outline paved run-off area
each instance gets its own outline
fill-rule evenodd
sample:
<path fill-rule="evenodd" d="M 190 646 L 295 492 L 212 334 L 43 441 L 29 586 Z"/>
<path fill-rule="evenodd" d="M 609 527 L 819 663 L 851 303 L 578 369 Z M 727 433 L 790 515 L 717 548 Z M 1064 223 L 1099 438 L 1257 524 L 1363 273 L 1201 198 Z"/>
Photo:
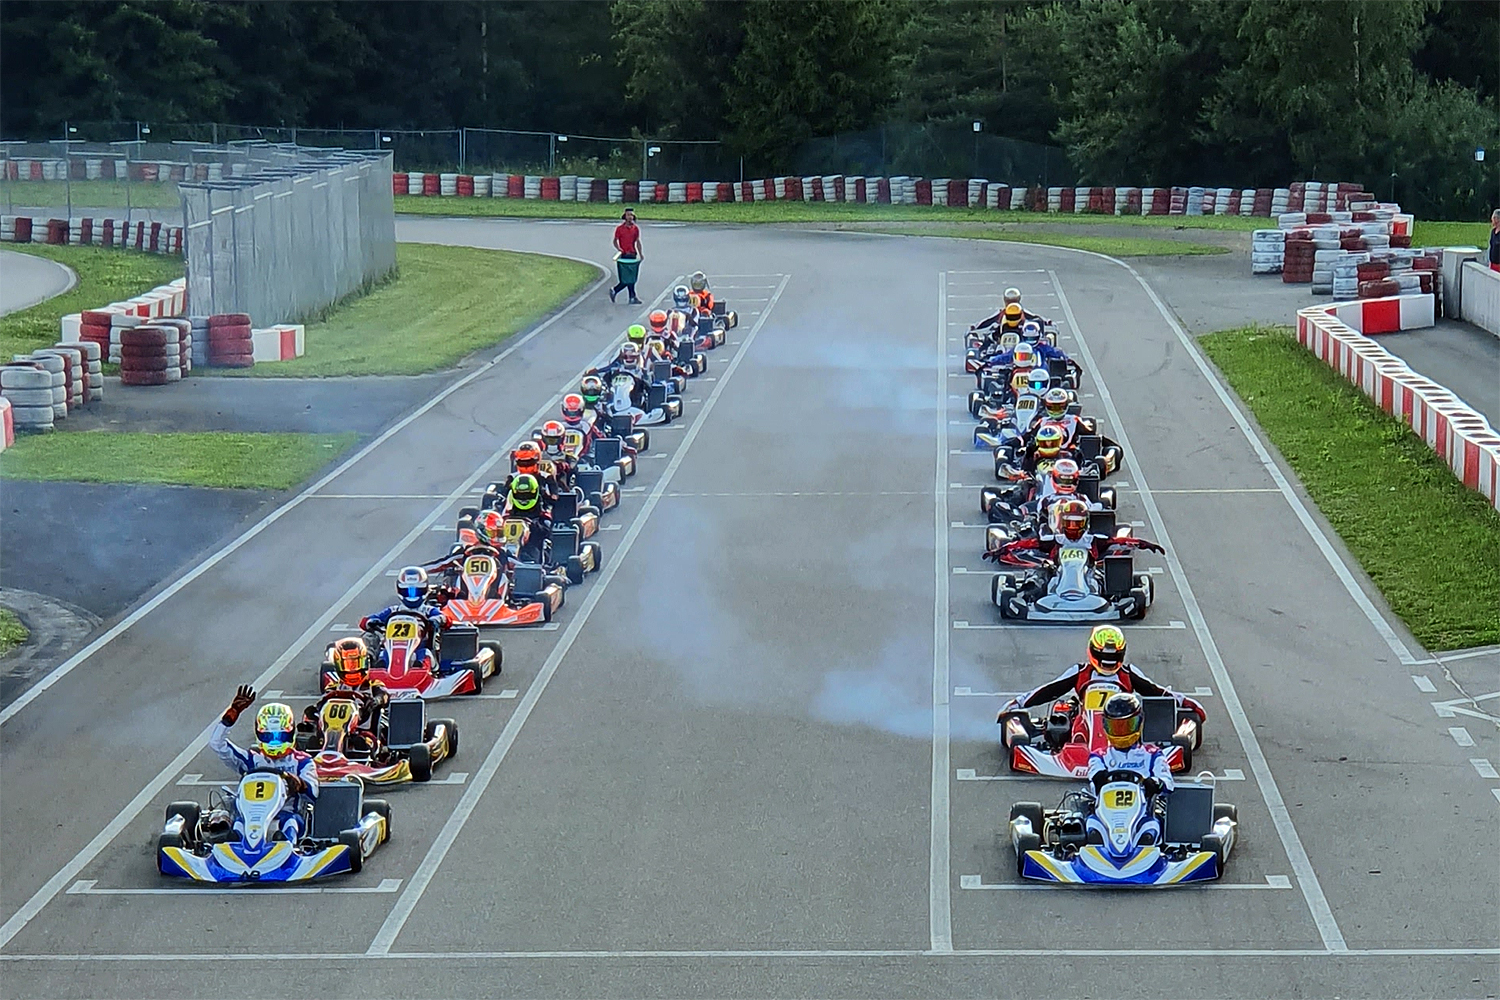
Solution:
<path fill-rule="evenodd" d="M 57 996 L 236 996 L 260 969 L 320 982 L 326 995 L 558 995 L 635 995 L 1480 996 L 1500 991 L 1495 870 L 1500 831 L 1497 728 L 1391 623 L 1182 334 L 1129 271 L 1105 259 L 1044 248 L 853 235 L 648 227 L 644 299 L 678 275 L 703 267 L 742 320 L 688 392 L 685 419 L 659 432 L 604 540 L 605 571 L 571 594 L 556 629 L 504 634 L 506 670 L 481 699 L 451 705 L 463 729 L 463 753 L 434 785 L 393 791 L 395 839 L 358 876 L 310 893 L 198 892 L 157 878 L 150 848 L 166 801 L 201 796 L 222 771 L 200 736 L 242 680 L 306 701 L 322 644 L 390 596 L 389 570 L 440 552 L 457 508 L 635 312 L 594 296 L 382 437 L 179 588 L 165 588 L 105 646 L 0 711 L 6 775 L 0 822 L 0 964 L 9 994 Z M 1059 796 L 1060 785 L 1008 780 L 994 739 L 1001 695 L 1049 678 L 1080 654 L 1086 630 L 998 626 L 982 568 L 977 495 L 988 463 L 969 447 L 959 336 L 1012 283 L 1059 325 L 1088 370 L 1083 401 L 1130 450 L 1120 485 L 1122 516 L 1167 544 L 1152 612 L 1128 637 L 1145 672 L 1202 696 L 1211 714 L 1199 765 L 1220 775 L 1219 797 L 1239 804 L 1242 836 L 1221 885 L 1150 894 L 1018 888 L 1002 830 L 1011 801 Z M 402 239 L 560 252 L 607 262 L 604 225 L 434 220 L 400 223 Z"/>

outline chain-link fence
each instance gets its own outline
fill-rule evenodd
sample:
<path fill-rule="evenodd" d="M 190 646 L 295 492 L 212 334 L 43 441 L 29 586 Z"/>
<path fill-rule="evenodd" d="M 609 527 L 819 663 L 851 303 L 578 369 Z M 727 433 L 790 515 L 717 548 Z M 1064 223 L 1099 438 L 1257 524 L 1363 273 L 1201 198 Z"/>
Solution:
<path fill-rule="evenodd" d="M 801 175 L 844 174 L 859 176 L 973 177 L 1016 186 L 1070 186 L 1078 183 L 1078 174 L 1063 149 L 974 131 L 970 121 L 920 124 L 891 124 L 859 132 L 842 133 L 805 142 L 791 157 L 792 172 Z"/>
<path fill-rule="evenodd" d="M 396 266 L 391 154 L 247 144 L 225 149 L 226 155 L 246 155 L 251 168 L 215 179 L 184 181 L 180 186 L 184 216 L 189 298 L 198 313 L 245 312 L 259 324 L 304 320 L 316 316 L 332 304 L 391 273 Z"/>

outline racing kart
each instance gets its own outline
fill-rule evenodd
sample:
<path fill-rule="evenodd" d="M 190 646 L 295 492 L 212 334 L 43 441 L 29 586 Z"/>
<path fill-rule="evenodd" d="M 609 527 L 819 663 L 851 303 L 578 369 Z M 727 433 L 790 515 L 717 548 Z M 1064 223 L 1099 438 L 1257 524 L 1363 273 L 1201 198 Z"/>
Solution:
<path fill-rule="evenodd" d="M 1107 554 L 1097 562 L 1092 558 L 1089 534 L 1079 541 L 1061 541 L 1054 562 L 1041 552 L 1027 551 L 1007 554 L 1001 558 L 1009 564 L 1030 569 L 1024 576 L 997 573 L 992 579 L 991 596 L 1003 619 L 1059 623 L 1090 623 L 1142 618 L 1154 599 L 1154 588 L 1150 575 L 1133 573 L 1133 553 Z M 1117 529 L 1115 537 L 1129 537 L 1129 526 Z"/>
<path fill-rule="evenodd" d="M 601 401 L 602 411 L 601 415 L 609 420 L 609 428 L 618 432 L 617 418 L 629 417 L 631 431 L 637 428 L 669 423 L 682 414 L 682 397 L 668 393 L 669 385 L 663 382 L 647 383 L 643 377 L 622 370 L 611 377 L 608 398 Z"/>
<path fill-rule="evenodd" d="M 1037 531 L 1038 512 L 1043 502 L 1056 493 L 1051 473 L 1052 462 L 1038 465 L 1037 473 L 1031 476 L 1014 469 L 1012 485 L 1001 487 L 981 486 L 980 509 L 991 525 L 1008 526 L 1005 540 Z M 1113 488 L 1100 486 L 1098 466 L 1090 465 L 1080 469 L 1077 496 L 1088 503 L 1091 515 L 1101 514 L 1100 529 L 1097 533 L 1112 534 L 1115 529 L 1112 517 L 1102 517 L 1103 511 L 1113 515 L 1118 499 Z M 996 535 L 987 535 L 987 548 L 996 548 Z"/>
<path fill-rule="evenodd" d="M 1032 343 L 1045 342 L 1052 346 L 1056 345 L 1057 336 L 1054 323 L 1048 319 L 1037 317 L 1024 320 L 1019 331 L 1006 331 L 1002 333 L 1000 340 L 1002 344 L 1009 338 L 1014 338 L 1009 347 L 1023 340 Z M 966 346 L 972 349 L 982 347 L 988 340 L 990 334 L 978 330 L 975 326 L 970 326 L 966 336 Z"/>
<path fill-rule="evenodd" d="M 1120 690 L 1112 686 L 1094 685 L 1084 691 L 1081 703 L 1074 693 L 1053 702 L 1044 718 L 1031 715 L 1030 709 L 1008 705 L 999 713 L 1000 742 L 1011 771 L 1053 778 L 1086 779 L 1091 752 L 1103 752 L 1108 746 L 1103 730 L 1102 707 L 1109 696 Z M 1176 774 L 1191 768 L 1193 751 L 1201 744 L 1202 732 L 1197 716 L 1190 708 L 1178 708 L 1174 698 L 1167 696 L 1141 698 L 1144 708 L 1143 741 L 1162 747 L 1169 767 Z"/>
<path fill-rule="evenodd" d="M 480 640 L 478 627 L 467 623 L 455 623 L 444 627 L 431 641 L 431 660 L 437 663 L 436 671 L 426 665 L 420 651 L 428 646 L 424 636 L 427 621 L 416 614 L 391 614 L 382 633 L 373 631 L 365 636 L 367 647 L 378 650 L 370 677 L 393 691 L 412 690 L 428 701 L 459 694 L 481 694 L 485 680 L 500 672 L 503 658 L 500 643 Z M 326 691 L 338 685 L 339 678 L 333 663 L 330 643 L 318 668 L 319 691 Z"/>
<path fill-rule="evenodd" d="M 411 691 L 395 692 L 374 726 L 363 728 L 359 701 L 353 697 L 331 697 L 323 703 L 315 720 L 301 719 L 296 724 L 295 748 L 312 754 L 320 783 L 354 776 L 370 784 L 385 785 L 430 781 L 433 765 L 456 755 L 459 737 L 457 723 L 450 719 L 426 720 L 424 701 Z"/>
<path fill-rule="evenodd" d="M 180 801 L 167 806 L 164 826 L 157 838 L 157 861 L 160 874 L 210 883 L 296 882 L 360 871 L 366 858 L 390 837 L 391 809 L 384 800 L 363 798 L 363 782 L 354 776 L 321 783 L 316 805 L 305 813 L 307 836 L 295 845 L 283 838 L 277 818 L 287 802 L 287 789 L 280 772 L 255 770 L 245 775 L 233 788 L 226 786 L 210 795 L 206 814 L 198 802 Z"/>
<path fill-rule="evenodd" d="M 529 523 L 521 518 L 507 518 L 502 521 L 503 542 L 519 562 L 514 571 L 517 579 L 516 589 L 518 594 L 524 593 L 537 581 L 536 571 L 541 571 L 540 586 L 581 584 L 586 573 L 597 571 L 602 565 L 602 547 L 596 542 L 583 540 L 577 517 L 568 522 L 561 521 L 559 515 L 569 513 L 574 496 L 565 493 L 553 506 L 554 521 L 550 539 L 534 540 Z M 597 527 L 597 514 L 592 522 Z"/>
<path fill-rule="evenodd" d="M 1045 810 L 1036 802 L 1017 802 L 1010 811 L 1009 831 L 1019 876 L 1025 879 L 1074 885 L 1153 888 L 1219 879 L 1237 836 L 1237 811 L 1234 805 L 1214 802 L 1214 776 L 1207 771 L 1165 795 L 1153 795 L 1140 774 L 1132 771 L 1107 771 L 1096 795 L 1092 788 L 1066 793 L 1057 809 Z"/>
<path fill-rule="evenodd" d="M 1081 469 L 1093 466 L 1101 479 L 1112 474 L 1120 469 L 1124 451 L 1117 443 L 1096 433 L 1081 433 L 1076 436 L 1072 445 L 1064 448 L 1063 454 L 1057 457 L 1068 457 L 1076 461 Z M 1016 467 L 1021 455 L 1017 454 L 1023 440 L 1019 436 L 994 447 L 994 475 L 997 480 L 1008 482 L 1018 482 L 1026 478 L 1028 474 Z"/>
<path fill-rule="evenodd" d="M 565 580 L 541 578 L 521 568 L 502 569 L 507 563 L 499 551 L 489 546 L 473 543 L 466 548 L 462 563 L 449 573 L 444 583 L 443 613 L 449 622 L 498 627 L 522 626 L 549 622 L 564 603 Z"/>
<path fill-rule="evenodd" d="M 685 343 L 698 351 L 710 350 L 724 343 L 727 327 L 722 323 L 716 322 L 713 316 L 704 317 L 708 322 L 700 323 L 699 313 L 695 310 L 685 311 L 672 309 L 669 313 L 669 328 L 678 338 L 680 352 Z"/>

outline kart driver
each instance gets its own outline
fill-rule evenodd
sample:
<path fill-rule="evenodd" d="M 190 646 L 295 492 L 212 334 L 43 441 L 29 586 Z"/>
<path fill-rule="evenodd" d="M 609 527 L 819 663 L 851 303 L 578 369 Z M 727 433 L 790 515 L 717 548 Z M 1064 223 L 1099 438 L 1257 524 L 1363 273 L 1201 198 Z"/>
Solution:
<path fill-rule="evenodd" d="M 296 844 L 303 836 L 303 822 L 300 815 L 302 807 L 314 803 L 319 791 L 315 765 L 311 756 L 294 748 L 294 720 L 291 709 L 283 703 L 270 703 L 261 708 L 255 718 L 255 743 L 245 750 L 228 739 L 228 733 L 243 711 L 255 702 L 255 690 L 249 685 L 240 685 L 219 721 L 210 731 L 208 746 L 224 764 L 240 776 L 255 771 L 279 772 L 287 787 L 287 797 L 278 818 L 280 831 L 287 841 Z"/>
<path fill-rule="evenodd" d="M 332 687 L 327 689 L 317 702 L 304 709 L 303 719 L 316 725 L 326 702 L 335 698 L 353 699 L 358 706 L 359 722 L 357 733 L 366 740 L 365 752 L 372 752 L 379 744 L 377 735 L 382 711 L 389 702 L 389 694 L 385 685 L 370 678 L 370 652 L 363 638 L 351 636 L 336 640 L 331 650 L 333 669 L 340 680 Z"/>
<path fill-rule="evenodd" d="M 1149 697 L 1168 696 L 1174 699 L 1178 707 L 1192 711 L 1201 724 L 1207 717 L 1201 704 L 1192 698 L 1175 692 L 1146 677 L 1137 667 L 1126 660 L 1126 639 L 1121 628 L 1106 623 L 1093 628 L 1088 644 L 1086 662 L 1075 664 L 1054 680 L 1011 700 L 1001 710 L 1001 718 L 1006 712 L 1046 705 L 1071 695 L 1081 698 L 1086 690 L 1098 685 Z"/>
<path fill-rule="evenodd" d="M 383 632 L 391 616 L 395 614 L 411 615 L 423 621 L 423 634 L 416 665 L 418 669 L 425 668 L 435 674 L 437 670 L 437 663 L 432 653 L 433 638 L 440 634 L 445 618 L 441 607 L 431 601 L 432 589 L 427 572 L 421 566 L 407 566 L 398 573 L 395 587 L 400 602 L 360 619 L 359 628 L 364 632 Z"/>
<path fill-rule="evenodd" d="M 1102 711 L 1104 732 L 1109 745 L 1105 750 L 1091 753 L 1088 766 L 1088 776 L 1097 793 L 1110 771 L 1129 771 L 1143 776 L 1143 789 L 1148 797 L 1171 792 L 1175 786 L 1167 758 L 1158 747 L 1142 742 L 1143 706 L 1138 696 L 1128 691 L 1109 696 Z M 1151 843 L 1143 837 L 1141 843 Z"/>
<path fill-rule="evenodd" d="M 522 559 L 522 561 L 539 562 L 545 545 L 551 538 L 551 519 L 548 511 L 541 501 L 541 487 L 535 476 L 522 473 L 513 478 L 503 513 L 503 517 L 523 519 L 528 523 L 528 533 L 523 549 L 524 555 L 536 555 L 536 559 Z"/>
<path fill-rule="evenodd" d="M 1030 565 L 1033 560 L 1007 558 L 1025 551 L 1037 552 L 1048 562 L 1054 562 L 1059 548 L 1065 542 L 1078 542 L 1087 539 L 1090 546 L 1090 558 L 1096 562 L 1112 552 L 1140 549 L 1161 553 L 1165 551 L 1158 543 L 1131 536 L 1116 536 L 1088 533 L 1089 508 L 1086 501 L 1073 497 L 1059 502 L 1053 509 L 1052 519 L 1061 535 L 1039 532 L 1037 536 L 1013 539 L 995 549 L 987 550 L 982 557 L 988 560 L 1016 565 Z"/>
<path fill-rule="evenodd" d="M 535 476 L 541 488 L 543 502 L 550 506 L 560 491 L 560 485 L 551 477 L 542 474 L 541 465 L 543 454 L 541 445 L 535 441 L 523 441 L 512 451 L 512 459 L 515 470 L 499 483 L 493 483 L 488 486 L 481 502 L 483 508 L 498 509 L 509 494 L 511 486 L 519 475 Z M 560 454 L 561 430 L 559 426 L 558 443 Z"/>
<path fill-rule="evenodd" d="M 1001 309 L 993 316 L 981 321 L 970 328 L 970 332 L 976 332 L 999 326 L 1010 320 L 1009 329 L 1013 332 L 1020 333 L 1019 327 L 1023 321 L 1029 320 L 1046 323 L 1040 315 L 1028 312 L 1021 306 L 1021 294 L 1018 288 L 1011 287 L 1004 290 Z M 994 336 L 997 341 L 1001 331 L 997 329 Z"/>
<path fill-rule="evenodd" d="M 712 315 L 714 310 L 714 298 L 705 274 L 701 271 L 695 271 L 689 281 L 691 292 L 691 299 L 695 305 L 699 315 Z"/>

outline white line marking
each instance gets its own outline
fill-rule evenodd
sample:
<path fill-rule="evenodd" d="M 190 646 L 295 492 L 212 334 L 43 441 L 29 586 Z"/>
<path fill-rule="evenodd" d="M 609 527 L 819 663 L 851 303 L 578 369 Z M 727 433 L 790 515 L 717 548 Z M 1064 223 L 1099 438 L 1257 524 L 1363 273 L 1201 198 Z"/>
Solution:
<path fill-rule="evenodd" d="M 488 700 L 512 700 L 518 697 L 519 693 L 518 689 L 507 689 L 497 693 L 486 693 L 475 695 L 464 696 L 464 700 L 473 700 L 477 699 Z"/>
<path fill-rule="evenodd" d="M 970 697 L 1001 698 L 1012 698 L 1025 692 L 993 692 L 983 691 L 977 692 L 966 686 L 954 687 L 953 696 Z"/>
<path fill-rule="evenodd" d="M 1121 417 L 1055 272 L 1047 273 L 1070 325 L 1078 334 L 1078 347 L 1081 359 L 1092 372 L 1103 406 L 1135 474 L 1140 498 L 1155 532 L 1157 542 L 1166 549 L 1165 558 L 1215 682 L 1225 710 L 1246 753 L 1251 768 L 1325 947 L 1332 951 L 1347 951 L 1347 945 L 1292 820 L 1253 728 L 1247 716 L 1168 533 L 1136 453 L 1131 446 Z M 1195 348 L 1175 324 L 1186 347 L 1198 358 Z"/>
<path fill-rule="evenodd" d="M 319 493 L 312 496 L 311 499 L 330 500 L 390 500 L 413 499 L 441 499 L 445 496 L 441 494 L 351 494 Z"/>
<path fill-rule="evenodd" d="M 1290 880 L 1286 876 L 1268 875 L 1264 883 L 1238 883 L 1206 882 L 1181 887 L 1175 891 L 1195 892 L 1207 890 L 1274 890 L 1291 888 Z M 971 890 L 1048 891 L 1053 892 L 1060 890 L 1058 885 L 1037 882 L 1023 883 L 983 883 L 981 875 L 965 875 L 960 877 L 960 889 Z"/>
<path fill-rule="evenodd" d="M 1458 746 L 1465 748 L 1473 747 L 1475 743 L 1473 738 L 1466 728 L 1462 727 L 1449 727 L 1448 732 Z"/>
<path fill-rule="evenodd" d="M 1500 802 L 1500 788 L 1496 788 L 1491 790 L 1496 799 Z"/>
<path fill-rule="evenodd" d="M 765 312 L 745 337 L 746 349 L 737 353 L 724 370 L 720 382 L 716 385 L 660 478 L 607 563 L 523 697 L 460 800 L 365 952 L 373 957 L 388 953 L 513 745 L 528 718 L 633 546 L 735 371 L 790 280 L 790 275 L 784 277 L 768 304 Z"/>
<path fill-rule="evenodd" d="M 1431 680 L 1425 675 L 1411 675 L 1411 678 L 1418 690 L 1424 693 L 1436 693 L 1437 689 Z"/>
<path fill-rule="evenodd" d="M 1479 776 L 1485 779 L 1495 779 L 1500 778 L 1500 773 L 1497 772 L 1494 766 L 1488 759 L 1480 758 L 1474 758 L 1469 761 Z"/>
<path fill-rule="evenodd" d="M 1156 495 L 1170 494 L 1177 495 L 1200 494 L 1241 494 L 1280 493 L 1277 488 L 1207 488 L 1205 489 L 1162 489 L 1153 491 Z M 1117 489 L 1124 488 L 1127 484 L 1119 483 Z"/>
<path fill-rule="evenodd" d="M 173 896 L 177 897 L 237 895 L 241 896 L 335 894 L 389 894 L 399 891 L 402 879 L 388 877 L 375 886 L 361 887 L 339 886 L 293 886 L 268 883 L 249 883 L 237 886 L 195 886 L 148 888 L 97 888 L 97 880 L 79 880 L 67 890 L 66 895 L 129 896 Z"/>
<path fill-rule="evenodd" d="M 1443 663 L 1453 661 L 1500 654 L 1500 647 L 1491 646 L 1483 648 L 1453 653 L 1445 653 L 1435 656 L 1435 661 Z"/>
<path fill-rule="evenodd" d="M 388 565 L 418 538 L 497 463 L 506 458 L 525 432 L 552 411 L 577 382 L 576 374 L 478 467 L 368 569 L 263 672 L 250 683 L 256 690 L 267 685 L 316 637 L 322 634 L 336 617 L 382 573 L 382 567 Z M 0 949 L 4 948 L 32 919 L 114 840 L 193 759 L 206 746 L 212 722 L 178 756 L 166 765 L 110 822 L 61 869 L 30 897 L 0 928 Z M 602 363 L 613 351 L 612 344 L 599 352 L 584 368 Z M 442 394 L 415 413 L 422 413 L 443 398 Z M 184 585 L 195 577 L 196 570 L 178 581 Z M 101 644 L 98 639 L 77 656 Z M 232 545 L 252 537 L 249 531 Z"/>
<path fill-rule="evenodd" d="M 952 628 L 971 630 L 1015 630 L 1040 631 L 1061 629 L 1074 630 L 1082 628 L 1091 628 L 1098 623 L 1092 622 L 1064 623 L 1054 622 L 1018 622 L 999 624 L 974 624 L 964 620 L 955 620 Z M 1133 624 L 1127 625 L 1117 622 L 1113 623 L 1118 627 L 1128 630 L 1183 630 L 1186 626 L 1181 622 L 1174 621 L 1164 624 Z"/>
<path fill-rule="evenodd" d="M 929 880 L 929 922 L 930 950 L 937 955 L 953 951 L 951 902 L 950 827 L 950 731 L 949 598 L 948 491 L 943 484 L 948 481 L 948 452 L 945 446 L 948 415 L 945 356 L 946 316 L 948 308 L 947 273 L 939 272 L 937 283 L 937 449 L 933 483 L 935 544 L 933 624 L 934 647 L 932 689 L 933 700 Z"/>

